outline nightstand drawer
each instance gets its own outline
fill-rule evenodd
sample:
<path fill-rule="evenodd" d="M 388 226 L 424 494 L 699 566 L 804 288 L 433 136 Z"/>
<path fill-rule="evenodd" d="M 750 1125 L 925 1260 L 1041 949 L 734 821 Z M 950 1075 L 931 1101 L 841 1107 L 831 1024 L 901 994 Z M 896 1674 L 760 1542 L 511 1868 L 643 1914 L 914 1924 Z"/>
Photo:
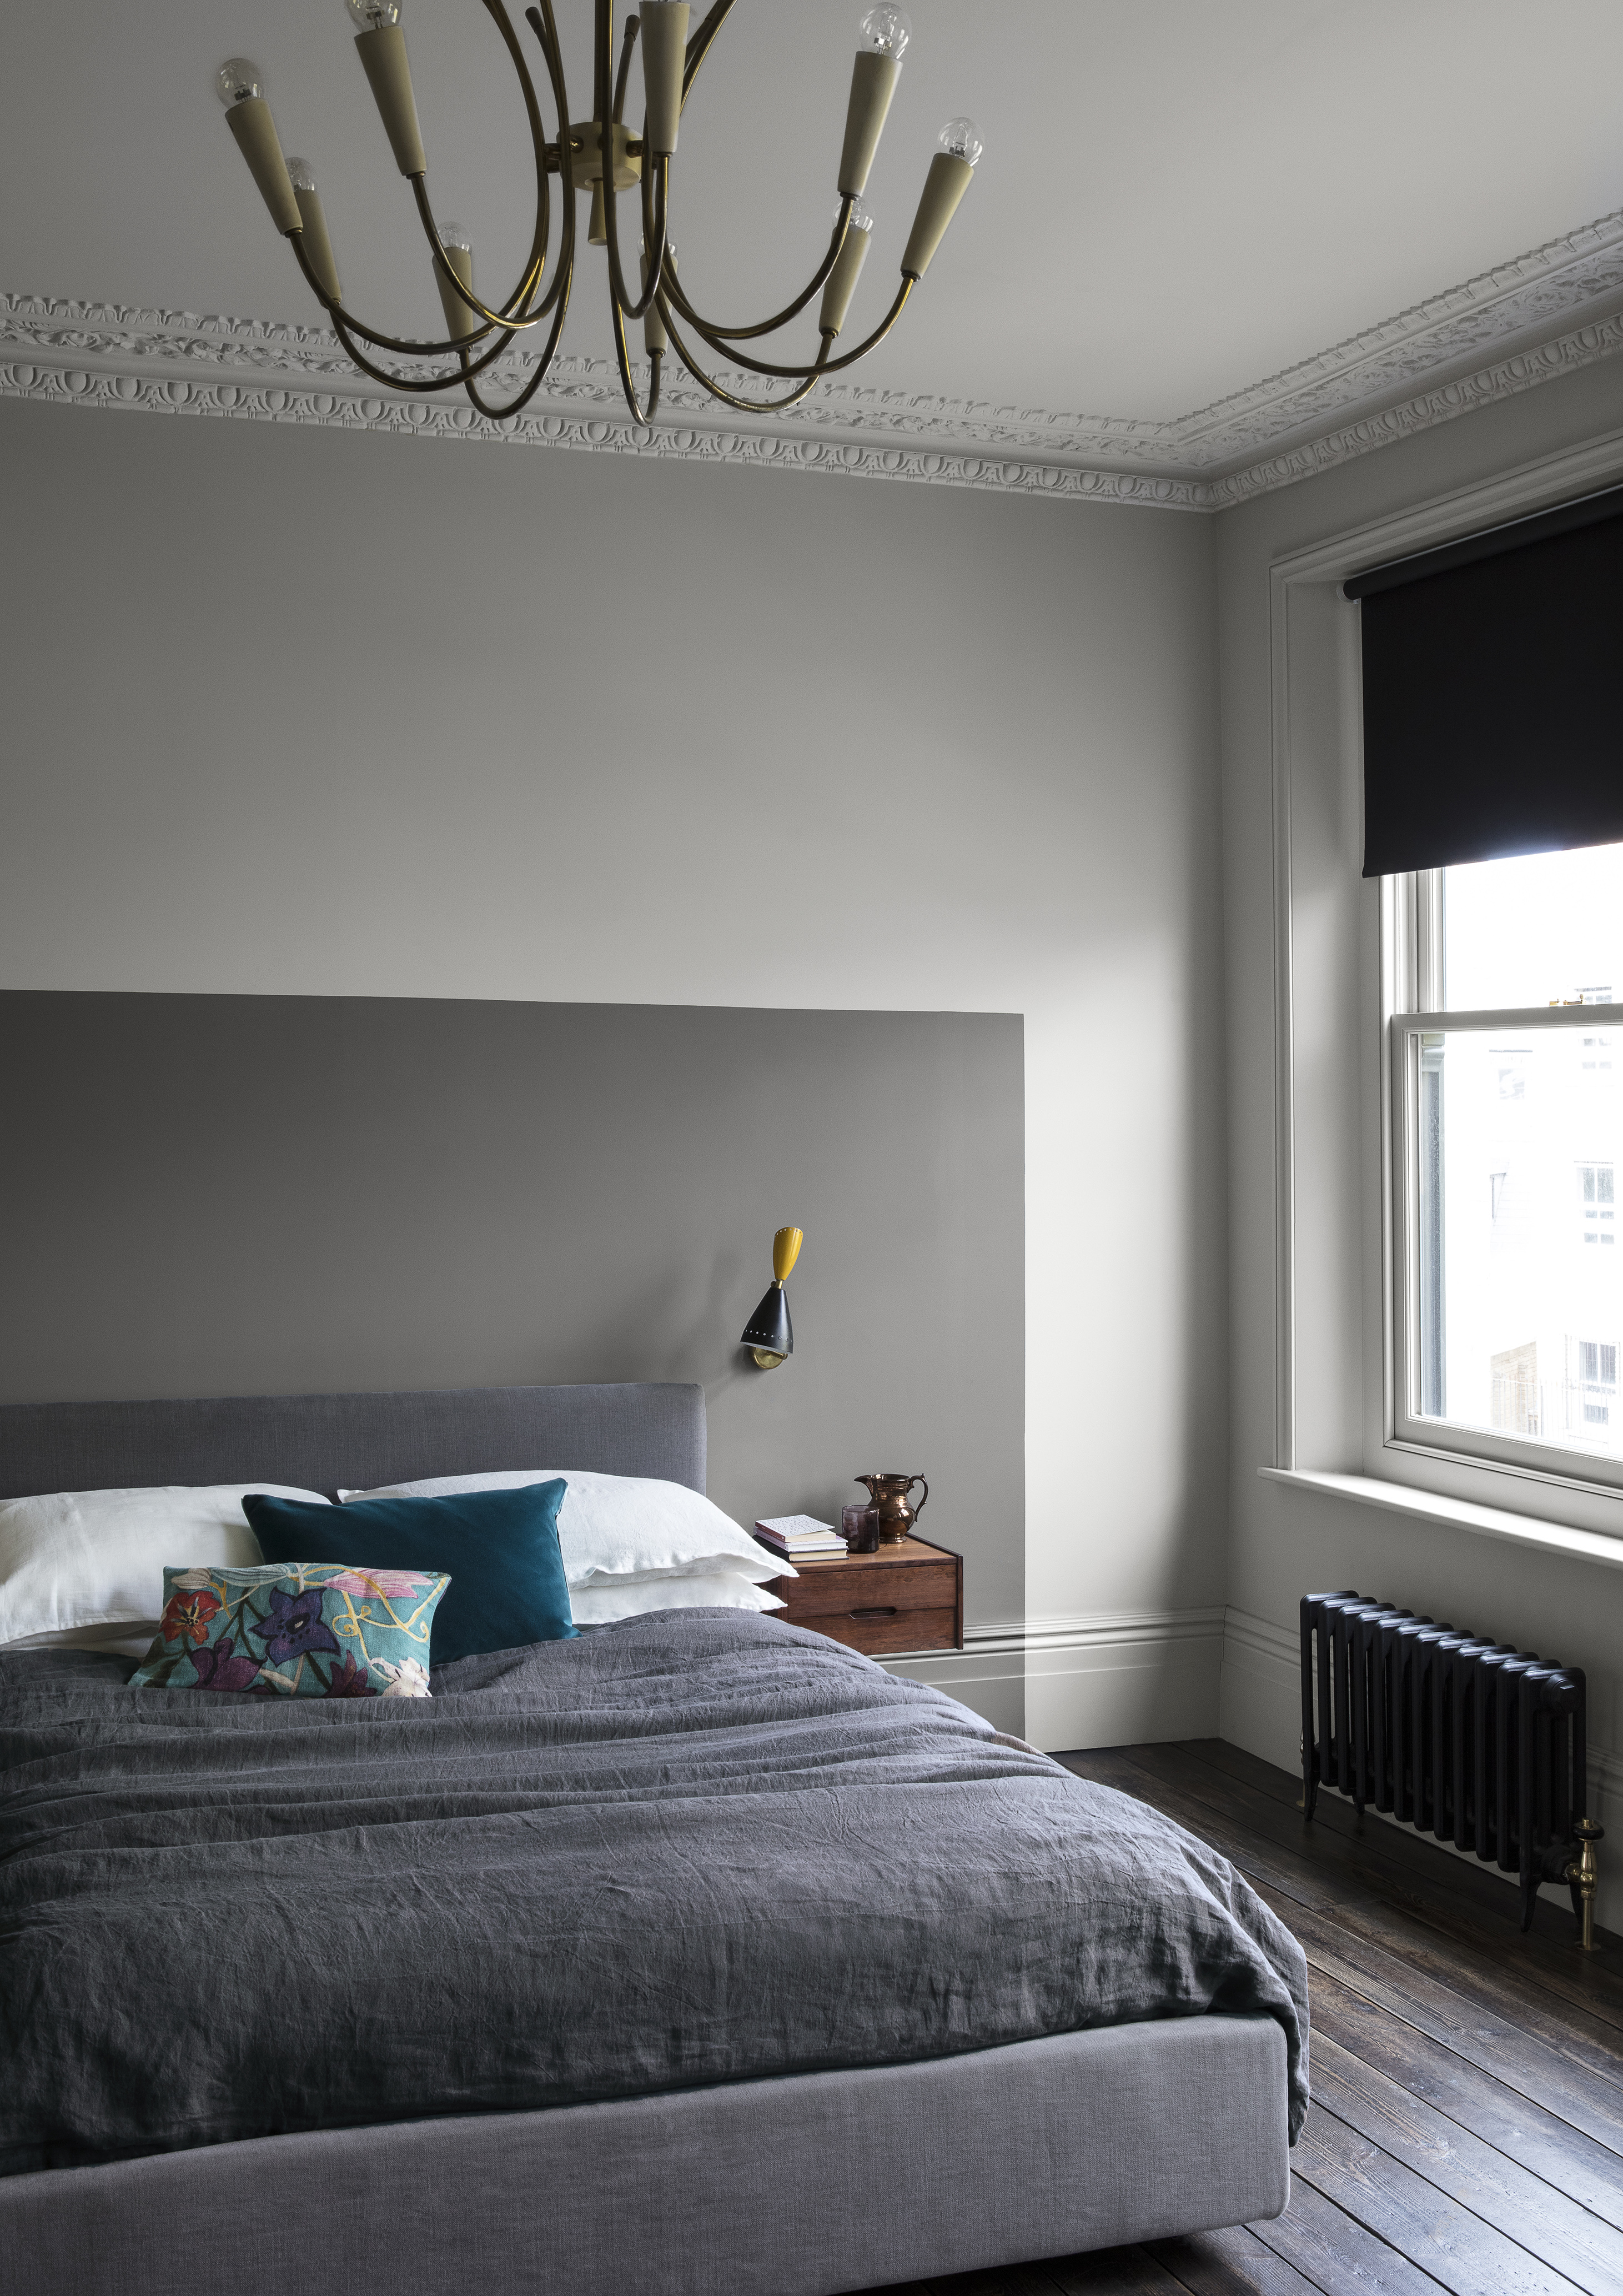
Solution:
<path fill-rule="evenodd" d="M 923 1611 L 907 1610 L 887 1612 L 881 1605 L 853 1605 L 852 1613 L 797 1617 L 790 1613 L 788 1621 L 870 1656 L 930 1649 L 951 1649 L 957 1645 L 957 1619 L 955 1607 Z"/>
<path fill-rule="evenodd" d="M 952 1560 L 876 1568 L 861 1564 L 829 1564 L 803 1571 L 797 1579 L 778 1582 L 775 1590 L 788 1600 L 791 1620 L 803 1624 L 820 1623 L 824 1618 L 848 1618 L 853 1613 L 901 1615 L 928 1611 L 956 1612 L 957 1565 Z"/>

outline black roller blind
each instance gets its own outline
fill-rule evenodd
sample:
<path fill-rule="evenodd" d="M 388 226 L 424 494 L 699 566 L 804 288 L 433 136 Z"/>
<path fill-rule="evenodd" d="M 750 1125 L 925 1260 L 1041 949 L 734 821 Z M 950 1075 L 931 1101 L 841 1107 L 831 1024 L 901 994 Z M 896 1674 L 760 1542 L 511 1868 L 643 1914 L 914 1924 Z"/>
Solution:
<path fill-rule="evenodd" d="M 1521 854 L 1623 841 L 1623 489 L 1618 489 L 1355 577 L 1344 594 L 1361 600 L 1365 808 L 1364 873 L 1366 877 Z"/>

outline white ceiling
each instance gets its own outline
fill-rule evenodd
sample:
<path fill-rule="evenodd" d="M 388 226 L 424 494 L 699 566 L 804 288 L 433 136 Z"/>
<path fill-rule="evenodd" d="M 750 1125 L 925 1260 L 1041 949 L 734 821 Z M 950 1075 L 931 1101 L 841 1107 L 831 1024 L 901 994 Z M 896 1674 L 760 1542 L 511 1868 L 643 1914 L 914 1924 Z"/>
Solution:
<path fill-rule="evenodd" d="M 1040 409 L 1166 421 L 1223 398 L 1623 203 L 1623 12 L 1615 0 L 910 0 L 915 36 L 869 195 L 880 225 L 859 309 L 882 308 L 938 126 L 963 109 L 980 119 L 988 151 L 959 220 L 897 335 L 857 376 L 886 388 Z M 243 52 L 262 65 L 286 151 L 308 157 L 320 176 L 349 303 L 384 328 L 439 328 L 438 308 L 409 196 L 395 173 L 337 0 L 78 0 L 77 6 L 11 10 L 0 86 L 0 290 L 313 324 L 320 320 L 231 143 L 210 83 L 219 60 Z M 826 233 L 859 0 L 740 0 L 684 116 L 672 221 L 694 299 L 739 319 L 799 286 Z M 503 290 L 528 238 L 522 116 L 504 52 L 479 0 L 406 0 L 406 24 L 439 211 L 471 227 L 485 291 Z M 603 353 L 602 255 L 586 250 L 567 348 Z M 577 116 L 586 110 L 588 0 L 557 0 Z"/>

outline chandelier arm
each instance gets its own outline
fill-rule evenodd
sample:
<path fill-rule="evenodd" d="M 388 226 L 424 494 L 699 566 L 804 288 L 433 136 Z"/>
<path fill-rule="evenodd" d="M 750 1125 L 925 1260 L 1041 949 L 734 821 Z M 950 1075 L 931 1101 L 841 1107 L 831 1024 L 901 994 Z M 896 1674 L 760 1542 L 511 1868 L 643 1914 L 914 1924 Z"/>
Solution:
<path fill-rule="evenodd" d="M 389 388 L 409 394 L 436 393 L 458 387 L 465 378 L 460 369 L 443 378 L 406 378 L 376 366 L 365 357 L 354 341 L 354 324 L 340 307 L 329 307 L 340 343 L 350 361 L 366 376 Z M 513 339 L 510 332 L 468 366 L 468 371 L 476 374 L 483 372 L 498 359 Z M 403 345 L 402 349 L 419 352 L 430 347 Z"/>
<path fill-rule="evenodd" d="M 640 16 L 634 13 L 627 17 L 624 29 L 622 51 L 615 86 L 611 117 L 612 124 L 619 125 L 622 122 L 631 62 L 641 28 Z"/>
<path fill-rule="evenodd" d="M 831 334 L 824 334 L 817 360 L 794 391 L 775 401 L 754 402 L 737 397 L 724 389 L 697 365 L 662 303 L 661 313 L 671 342 L 687 372 L 714 398 L 736 410 L 752 413 L 774 412 L 793 406 L 809 394 L 826 370 L 827 356 L 836 338 Z"/>
<path fill-rule="evenodd" d="M 500 309 L 492 310 L 463 285 L 444 257 L 423 175 L 419 173 L 409 178 L 427 240 L 433 252 L 434 271 L 453 282 L 459 299 L 483 322 L 480 335 L 495 326 L 523 331 L 538 324 L 545 313 L 528 311 L 529 296 L 537 285 L 545 260 L 545 240 L 540 264 L 537 264 L 533 253 L 517 288 Z"/>
<path fill-rule="evenodd" d="M 567 316 L 568 293 L 567 288 L 560 301 L 546 343 L 536 370 L 521 392 L 504 407 L 493 407 L 480 396 L 472 377 L 479 370 L 463 362 L 466 373 L 453 380 L 463 381 L 470 399 L 479 412 L 493 421 L 502 421 L 518 415 L 538 391 L 553 364 Z"/>
<path fill-rule="evenodd" d="M 878 327 L 860 344 L 837 359 L 818 358 L 818 372 L 832 373 L 857 363 L 884 340 L 894 326 L 917 281 L 906 273 L 889 310 Z M 807 367 L 770 364 L 737 353 L 731 342 L 716 339 L 712 332 L 700 324 L 696 331 L 716 351 L 734 359 L 750 373 L 791 380 L 807 373 Z M 669 302 L 662 297 L 660 306 L 662 316 L 669 323 Z M 833 339 L 824 343 L 825 351 Z"/>
<path fill-rule="evenodd" d="M 561 48 L 551 0 L 542 0 L 542 6 L 529 5 L 524 13 L 542 49 L 551 81 L 554 104 L 560 122 L 559 153 L 562 215 L 558 266 L 553 283 L 534 310 L 537 318 L 549 313 L 561 296 L 567 304 L 573 268 L 576 229 L 576 195 L 571 150 L 568 133 L 569 108 Z"/>
<path fill-rule="evenodd" d="M 474 338 L 440 342 L 423 342 L 384 336 L 365 325 L 350 312 L 331 299 L 314 272 L 304 251 L 302 231 L 286 234 L 307 283 L 333 320 L 352 359 L 375 380 L 394 384 L 396 378 L 360 359 L 349 339 L 356 335 L 375 347 L 415 357 L 446 357 L 457 353 L 468 340 L 480 340 L 491 331 L 487 327 L 480 328 Z M 446 382 L 433 382 L 414 387 L 438 389 L 448 387 Z M 452 386 L 461 378 L 454 374 L 449 380 Z"/>
<path fill-rule="evenodd" d="M 611 114 L 612 83 L 612 0 L 594 0 L 594 88 L 593 118 L 594 121 L 606 124 Z"/>
<path fill-rule="evenodd" d="M 451 285 L 461 301 L 488 325 L 512 325 L 525 329 L 540 324 L 544 311 L 527 316 L 530 299 L 544 273 L 550 230 L 550 196 L 545 135 L 532 78 L 503 0 L 483 0 L 508 49 L 521 84 L 537 168 L 537 208 L 531 250 L 521 281 L 498 310 L 493 310 L 472 293 L 446 260 L 422 171 L 415 172 L 409 179 L 437 273 Z M 567 135 L 567 116 L 561 114 L 560 139 Z"/>
<path fill-rule="evenodd" d="M 718 349 L 734 341 L 754 339 L 778 331 L 800 313 L 827 282 L 844 243 L 851 215 L 857 202 L 854 194 L 843 197 L 828 252 L 808 285 L 796 299 L 770 319 L 750 326 L 724 327 L 703 320 L 686 298 L 673 274 L 666 283 L 671 299 L 693 327 Z"/>
<path fill-rule="evenodd" d="M 682 104 L 684 110 L 693 84 L 708 53 L 710 45 L 720 30 L 734 4 L 734 0 L 715 0 L 715 4 L 688 41 L 685 52 L 683 84 Z"/>
<path fill-rule="evenodd" d="M 618 195 L 611 185 L 605 185 L 604 217 L 607 234 L 611 302 L 616 311 L 633 322 L 643 317 L 655 302 L 665 275 L 670 160 L 666 154 L 658 162 L 658 179 L 651 198 L 644 197 L 644 242 L 648 251 L 649 271 L 640 299 L 634 304 L 627 291 L 620 259 L 618 227 Z M 644 168 L 644 184 L 651 170 Z"/>
<path fill-rule="evenodd" d="M 630 366 L 625 332 L 625 315 L 611 295 L 611 322 L 622 390 L 635 422 L 643 427 L 651 427 L 657 406 L 660 377 L 660 355 L 656 352 L 651 355 L 652 374 L 650 402 L 645 411 L 639 402 Z"/>
<path fill-rule="evenodd" d="M 367 340 L 413 357 L 445 356 L 466 347 L 456 343 L 421 344 L 376 337 L 328 296 L 304 251 L 302 231 L 286 234 L 307 283 L 334 322 L 341 344 L 351 361 L 368 377 L 394 389 L 424 391 L 437 391 L 455 387 L 462 378 L 459 372 L 446 378 L 408 381 L 366 361 L 357 348 L 353 339 L 357 334 Z M 509 332 L 504 340 L 482 356 L 474 372 L 480 372 L 500 356 L 512 337 Z"/>
<path fill-rule="evenodd" d="M 895 325 L 918 282 L 913 275 L 904 274 L 897 294 L 886 316 L 865 340 L 849 352 L 827 363 L 826 373 L 834 373 L 853 365 L 885 340 Z"/>

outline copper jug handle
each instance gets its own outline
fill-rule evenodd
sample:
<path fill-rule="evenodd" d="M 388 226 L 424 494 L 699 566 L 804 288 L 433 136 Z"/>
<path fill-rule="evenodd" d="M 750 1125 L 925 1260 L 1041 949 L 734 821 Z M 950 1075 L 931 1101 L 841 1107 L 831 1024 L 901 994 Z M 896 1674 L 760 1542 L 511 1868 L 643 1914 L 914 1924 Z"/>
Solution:
<path fill-rule="evenodd" d="M 922 1512 L 929 1496 L 929 1487 L 927 1479 L 922 1475 L 909 1480 L 917 1481 L 923 1486 L 923 1495 L 914 1512 L 915 1521 Z"/>

